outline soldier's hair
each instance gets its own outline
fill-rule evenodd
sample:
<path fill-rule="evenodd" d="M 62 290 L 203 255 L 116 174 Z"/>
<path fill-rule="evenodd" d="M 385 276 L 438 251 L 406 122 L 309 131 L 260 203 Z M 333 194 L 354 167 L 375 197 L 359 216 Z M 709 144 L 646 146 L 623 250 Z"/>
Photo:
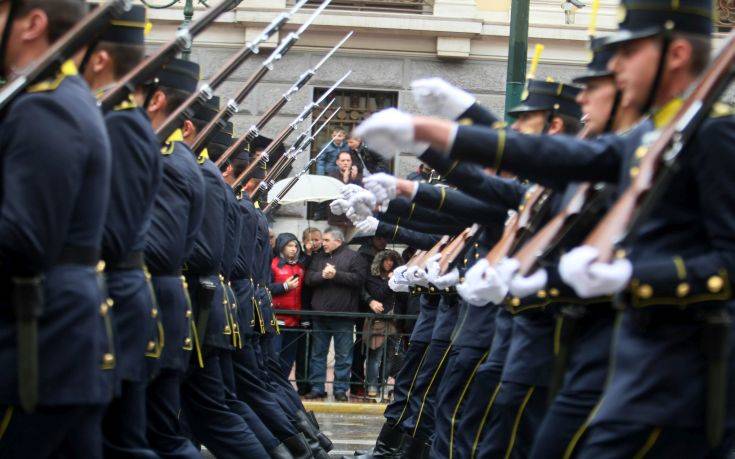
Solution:
<path fill-rule="evenodd" d="M 249 161 L 244 159 L 236 158 L 230 160 L 230 164 L 233 170 L 233 176 L 238 177 L 249 165 Z"/>
<path fill-rule="evenodd" d="M 577 118 L 573 117 L 563 114 L 557 114 L 554 116 L 560 118 L 563 123 L 563 133 L 570 135 L 577 134 L 581 129 L 582 125 L 581 121 Z"/>
<path fill-rule="evenodd" d="M 673 37 L 675 39 L 682 39 L 688 41 L 692 48 L 692 55 L 690 63 L 690 71 L 693 75 L 697 76 L 704 72 L 710 63 L 711 49 L 711 37 L 702 35 L 680 32 L 676 32 Z"/>
<path fill-rule="evenodd" d="M 16 12 L 16 17 L 23 17 L 35 9 L 39 9 L 45 12 L 48 19 L 48 38 L 50 42 L 54 42 L 72 27 L 74 24 L 82 19 L 88 10 L 86 3 L 82 0 L 20 0 Z"/>
<path fill-rule="evenodd" d="M 324 234 L 329 234 L 336 240 L 344 242 L 345 238 L 344 232 L 340 229 L 336 227 L 330 226 L 324 230 Z"/>
<path fill-rule="evenodd" d="M 145 53 L 145 49 L 143 46 L 128 44 L 115 43 L 106 41 L 101 41 L 95 49 L 96 51 L 103 50 L 107 52 L 112 57 L 113 65 L 113 71 L 115 78 L 121 78 L 133 69 L 143 60 Z"/>

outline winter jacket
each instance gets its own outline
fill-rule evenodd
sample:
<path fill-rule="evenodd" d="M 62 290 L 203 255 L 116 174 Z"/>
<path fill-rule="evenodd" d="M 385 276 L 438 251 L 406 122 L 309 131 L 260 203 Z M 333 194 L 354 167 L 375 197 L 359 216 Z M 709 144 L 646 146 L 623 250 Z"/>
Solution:
<path fill-rule="evenodd" d="M 360 297 L 365 279 L 367 269 L 363 258 L 344 244 L 331 253 L 321 252 L 314 255 L 306 275 L 306 285 L 312 287 L 311 309 L 315 311 L 344 312 L 358 312 Z M 328 263 L 334 265 L 336 272 L 335 278 L 330 279 L 322 278 L 322 272 Z"/>
<path fill-rule="evenodd" d="M 388 174 L 390 171 L 387 163 L 383 157 L 377 153 L 367 148 L 363 144 L 356 150 L 349 150 L 353 161 L 353 165 L 356 165 L 361 175 L 366 175 L 365 169 L 367 169 L 367 174 L 374 174 L 383 172 Z"/>
<path fill-rule="evenodd" d="M 336 163 L 337 158 L 340 152 L 346 151 L 350 151 L 347 141 L 343 141 L 340 146 L 335 145 L 333 141 L 330 141 L 326 149 L 318 159 L 316 166 L 316 175 L 327 175 L 330 171 L 338 169 Z"/>
<path fill-rule="evenodd" d="M 285 245 L 292 241 L 298 241 L 295 235 L 288 233 L 281 233 L 276 240 L 276 249 L 279 255 L 273 258 L 271 262 L 271 283 L 268 285 L 272 295 L 273 307 L 276 309 L 301 310 L 301 302 L 302 288 L 304 280 L 304 268 L 302 264 L 297 261 L 292 263 L 280 255 Z M 287 327 L 298 327 L 300 324 L 300 316 L 290 315 L 278 315 L 277 317 L 280 323 Z M 299 287 L 287 291 L 285 283 L 295 275 L 300 279 Z M 301 249 L 299 244 L 299 252 L 296 257 L 296 261 L 300 259 Z"/>
<path fill-rule="evenodd" d="M 381 271 L 383 261 L 387 258 L 392 258 L 394 262 L 394 269 L 402 264 L 402 260 L 399 254 L 392 250 L 384 250 L 375 255 L 370 270 L 370 274 L 367 278 L 363 292 L 363 298 L 366 305 L 375 300 L 383 304 L 383 314 L 401 313 L 406 300 L 405 295 L 394 292 L 388 287 L 388 277 L 384 277 Z M 388 321 L 380 319 L 367 318 L 363 328 L 363 341 L 368 348 L 377 349 L 384 343 L 385 337 L 396 332 L 394 320 Z"/>

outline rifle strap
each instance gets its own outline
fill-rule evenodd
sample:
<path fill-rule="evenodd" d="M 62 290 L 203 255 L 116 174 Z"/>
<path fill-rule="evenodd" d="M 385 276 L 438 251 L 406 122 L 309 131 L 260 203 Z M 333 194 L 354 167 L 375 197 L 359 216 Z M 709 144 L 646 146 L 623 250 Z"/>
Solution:
<path fill-rule="evenodd" d="M 656 74 L 652 83 L 647 100 L 642 108 L 641 113 L 648 113 L 651 109 L 655 100 L 665 67 L 668 51 L 672 38 L 670 29 L 665 29 L 662 35 L 661 57 L 660 55 Z"/>

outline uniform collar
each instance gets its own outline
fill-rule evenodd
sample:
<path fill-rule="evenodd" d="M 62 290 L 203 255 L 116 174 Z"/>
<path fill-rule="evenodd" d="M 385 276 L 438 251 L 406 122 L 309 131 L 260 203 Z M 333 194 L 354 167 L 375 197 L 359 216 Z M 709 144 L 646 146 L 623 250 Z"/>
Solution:
<path fill-rule="evenodd" d="M 78 70 L 75 64 L 72 60 L 66 60 L 61 66 L 56 76 L 52 79 L 45 80 L 30 86 L 27 90 L 28 93 L 48 92 L 56 90 L 61 83 L 68 77 L 78 75 Z"/>
<path fill-rule="evenodd" d="M 677 113 L 683 104 L 683 98 L 674 98 L 662 107 L 653 113 L 653 117 L 654 127 L 658 129 L 669 124 Z"/>

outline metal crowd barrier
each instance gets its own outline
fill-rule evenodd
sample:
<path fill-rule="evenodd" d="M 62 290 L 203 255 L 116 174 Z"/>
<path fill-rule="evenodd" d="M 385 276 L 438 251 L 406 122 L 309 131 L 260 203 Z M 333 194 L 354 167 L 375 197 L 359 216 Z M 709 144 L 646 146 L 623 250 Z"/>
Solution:
<path fill-rule="evenodd" d="M 283 344 L 282 349 L 288 351 L 290 346 L 296 346 L 296 363 L 297 369 L 290 381 L 300 387 L 312 383 L 334 384 L 335 372 L 329 378 L 329 368 L 334 366 L 334 355 L 328 355 L 326 365 L 326 379 L 310 380 L 309 376 L 314 342 L 314 334 L 326 331 L 319 328 L 312 319 L 326 318 L 333 319 L 352 319 L 355 324 L 351 331 L 352 343 L 350 350 L 354 358 L 350 370 L 350 391 L 353 401 L 361 399 L 353 393 L 353 388 L 362 387 L 365 393 L 364 401 L 386 402 L 392 393 L 393 384 L 389 382 L 389 374 L 391 363 L 401 358 L 406 348 L 414 323 L 418 316 L 411 314 L 387 314 L 313 311 L 307 310 L 299 311 L 275 309 L 275 313 L 280 316 L 300 316 L 302 324 L 308 322 L 311 326 L 294 328 L 281 327 L 280 339 Z M 381 334 L 369 333 L 371 337 L 379 336 L 383 338 L 383 344 L 378 348 L 380 361 L 379 368 L 379 377 L 376 383 L 378 395 L 374 397 L 367 397 L 368 387 L 367 375 L 370 355 L 363 342 L 363 323 L 367 320 L 382 320 L 387 322 Z M 354 360 L 362 353 L 355 350 L 360 345 L 364 359 L 359 363 Z M 387 325 L 390 321 L 395 325 L 395 332 Z M 287 334 L 299 334 L 295 338 Z M 294 370 L 291 366 L 288 375 Z M 377 357 L 373 351 L 372 358 Z M 286 366 L 282 360 L 282 366 Z"/>

